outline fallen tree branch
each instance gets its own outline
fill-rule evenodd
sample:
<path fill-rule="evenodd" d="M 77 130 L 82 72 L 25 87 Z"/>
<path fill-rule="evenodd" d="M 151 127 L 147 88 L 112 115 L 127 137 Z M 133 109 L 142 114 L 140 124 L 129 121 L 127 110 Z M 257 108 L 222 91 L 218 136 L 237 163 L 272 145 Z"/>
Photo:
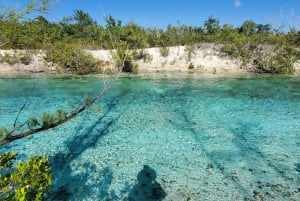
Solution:
<path fill-rule="evenodd" d="M 0 140 L 0 145 L 8 144 L 9 143 L 22 138 L 38 133 L 44 131 L 57 127 L 70 120 L 74 118 L 79 114 L 86 110 L 87 109 L 96 101 L 105 95 L 107 91 L 111 88 L 112 84 L 118 79 L 121 72 L 122 72 L 122 68 L 121 68 L 118 73 L 116 77 L 114 79 L 109 85 L 105 85 L 102 91 L 96 96 L 94 98 L 87 101 L 83 104 L 77 109 L 73 111 L 68 115 L 64 118 L 60 119 L 56 122 L 45 125 L 43 125 L 37 128 L 22 132 L 17 134 L 13 134 L 16 130 L 11 131 L 7 137 L 5 137 L 1 142 Z"/>

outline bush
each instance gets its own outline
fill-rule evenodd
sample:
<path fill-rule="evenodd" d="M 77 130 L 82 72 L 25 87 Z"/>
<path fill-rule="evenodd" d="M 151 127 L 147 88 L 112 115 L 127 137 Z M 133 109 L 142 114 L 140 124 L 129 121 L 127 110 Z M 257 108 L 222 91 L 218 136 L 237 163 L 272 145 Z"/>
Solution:
<path fill-rule="evenodd" d="M 26 65 L 29 65 L 32 59 L 32 55 L 28 53 L 24 53 L 26 54 L 20 54 L 19 57 L 19 62 Z"/>
<path fill-rule="evenodd" d="M 48 51 L 46 53 L 45 60 L 49 62 L 52 62 L 57 64 L 66 71 L 70 71 L 74 73 L 81 74 L 85 74 L 93 72 L 98 72 L 101 70 L 97 64 L 97 60 L 89 53 L 81 49 L 78 45 L 74 44 L 70 44 L 61 42 L 58 42 L 50 47 Z"/>
<path fill-rule="evenodd" d="M 190 70 L 194 69 L 194 64 L 192 63 L 190 63 L 188 67 L 189 71 Z"/>
<path fill-rule="evenodd" d="M 282 53 L 277 53 L 275 56 L 271 57 L 266 57 L 260 56 L 254 59 L 253 61 L 253 65 L 255 72 L 264 73 L 284 74 L 287 73 L 287 74 L 292 73 L 294 72 L 293 63 L 287 58 L 282 55 Z"/>
<path fill-rule="evenodd" d="M 10 152 L 8 153 L 0 154 L 0 200 L 34 200 L 38 201 L 42 200 L 45 194 L 50 188 L 52 181 L 52 176 L 51 171 L 48 160 L 49 159 L 36 156 L 31 157 L 29 160 L 14 165 L 14 161 L 16 158 L 17 154 Z"/>
<path fill-rule="evenodd" d="M 253 71 L 259 73 L 272 73 L 276 74 L 293 73 L 294 71 L 293 63 L 300 58 L 300 51 L 293 47 L 289 46 L 277 47 L 270 45 L 264 45 L 253 43 L 239 43 L 235 44 L 225 44 L 221 49 L 221 53 L 232 58 L 237 58 L 241 59 L 243 65 L 250 65 Z"/>
<path fill-rule="evenodd" d="M 258 72 L 265 73 L 286 74 L 293 73 L 294 69 L 293 64 L 298 58 L 299 51 L 292 47 L 283 47 L 271 48 L 273 49 L 267 51 L 262 48 L 262 50 L 255 53 L 255 57 L 253 57 L 252 63 L 255 71 Z"/>
<path fill-rule="evenodd" d="M 15 53 L 11 54 L 5 53 L 4 55 L 0 55 L 0 63 L 6 63 L 10 65 L 18 64 L 22 64 L 29 65 L 32 60 L 32 55 L 30 53 L 26 52 L 24 53 Z"/>
<path fill-rule="evenodd" d="M 144 63 L 147 62 L 151 61 L 153 59 L 150 54 L 145 51 L 146 50 L 140 49 L 142 50 L 134 51 L 133 54 L 133 59 L 135 60 L 139 60 L 143 59 Z"/>
<path fill-rule="evenodd" d="M 230 44 L 226 44 L 222 46 L 220 50 L 221 53 L 225 54 L 225 56 L 230 56 L 228 57 L 236 58 L 240 56 L 239 52 L 238 47 L 235 46 L 237 45 Z"/>
<path fill-rule="evenodd" d="M 161 46 L 160 51 L 162 57 L 167 57 L 169 54 L 169 48 L 167 47 L 162 47 Z"/>
<path fill-rule="evenodd" d="M 116 51 L 111 53 L 113 54 L 112 55 L 118 68 L 121 68 L 123 72 L 133 73 L 137 73 L 137 68 L 138 66 L 133 64 L 132 61 L 133 56 L 132 55 L 127 48 L 127 44 L 124 42 L 120 42 L 118 47 Z"/>
<path fill-rule="evenodd" d="M 0 59 L 1 63 L 6 63 L 10 65 L 13 65 L 17 63 L 17 58 L 14 56 L 8 55 L 10 54 L 5 53 L 4 55 L 1 55 Z"/>
<path fill-rule="evenodd" d="M 192 54 L 196 53 L 194 51 L 194 46 L 188 45 L 190 46 L 186 46 L 185 49 L 185 51 L 189 52 L 188 53 L 188 61 L 190 61 L 192 57 Z"/>

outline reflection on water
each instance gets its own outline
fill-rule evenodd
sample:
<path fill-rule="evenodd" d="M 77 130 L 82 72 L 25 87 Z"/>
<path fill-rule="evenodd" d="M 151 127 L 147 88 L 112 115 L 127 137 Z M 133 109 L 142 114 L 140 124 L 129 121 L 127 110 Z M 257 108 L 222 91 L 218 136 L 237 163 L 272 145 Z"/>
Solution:
<path fill-rule="evenodd" d="M 300 79 L 292 77 L 229 77 L 203 77 L 196 74 L 190 74 L 182 76 L 172 77 L 168 75 L 121 78 L 108 93 L 89 110 L 85 112 L 74 120 L 58 128 L 1 147 L 1 152 L 13 150 L 19 153 L 19 160 L 37 154 L 50 157 L 53 172 L 53 187 L 48 196 L 48 200 L 158 200 L 297 200 L 300 196 L 299 188 L 300 178 L 299 169 L 300 147 Z M 103 85 L 102 81 L 94 77 L 76 79 L 39 79 L 32 91 L 33 79 L 0 79 L 0 112 L 1 126 L 11 125 L 19 108 L 29 96 L 28 103 L 19 120 L 21 122 L 33 115 L 38 116 L 46 111 L 55 111 L 57 107 L 71 109 L 81 102 L 84 95 L 96 93 Z"/>

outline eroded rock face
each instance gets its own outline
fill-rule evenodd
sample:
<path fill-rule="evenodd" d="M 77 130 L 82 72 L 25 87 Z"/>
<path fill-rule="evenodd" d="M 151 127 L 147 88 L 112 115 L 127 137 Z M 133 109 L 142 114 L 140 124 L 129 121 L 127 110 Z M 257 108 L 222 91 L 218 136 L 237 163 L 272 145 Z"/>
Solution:
<path fill-rule="evenodd" d="M 148 56 L 147 59 L 138 59 L 133 61 L 134 65 L 137 65 L 138 72 L 190 72 L 192 71 L 216 74 L 216 73 L 229 74 L 251 71 L 252 67 L 242 66 L 240 59 L 233 59 L 220 54 L 220 45 L 208 44 L 200 44 L 202 45 L 169 47 L 167 56 L 162 56 L 160 48 L 147 48 L 142 50 Z M 44 60 L 45 54 L 42 50 L 34 53 L 30 53 L 32 58 L 28 64 L 17 63 L 12 65 L 10 65 L 4 62 L 0 63 L 0 74 L 19 72 L 37 73 L 44 72 L 60 72 L 58 65 Z M 92 56 L 99 60 L 104 64 L 103 68 L 108 69 L 112 72 L 118 72 L 111 50 L 87 50 Z M 4 55 L 24 54 L 27 50 L 0 50 L 0 55 Z M 300 61 L 298 61 L 294 64 L 295 72 L 296 74 L 300 74 Z"/>
<path fill-rule="evenodd" d="M 37 73 L 48 72 L 52 72 L 56 71 L 57 68 L 55 64 L 52 64 L 48 62 L 46 62 L 44 58 L 45 54 L 41 51 L 33 53 L 31 52 L 26 52 L 26 50 L 0 50 L 0 55 L 4 56 L 8 55 L 12 58 L 16 57 L 15 58 L 16 60 L 20 60 L 20 61 L 16 61 L 16 63 L 10 64 L 6 62 L 5 61 L 5 60 L 0 63 L 0 74 L 19 73 Z M 28 56 L 27 60 L 25 62 L 19 59 L 24 55 Z"/>
<path fill-rule="evenodd" d="M 295 72 L 296 74 L 300 74 L 300 60 L 299 60 L 294 64 Z"/>
<path fill-rule="evenodd" d="M 194 71 L 211 73 L 216 72 L 235 73 L 241 71 L 240 66 L 239 60 L 221 56 L 219 51 L 221 46 L 212 44 L 207 43 L 207 44 L 196 45 L 192 46 L 182 46 L 168 47 L 166 56 L 162 54 L 161 48 L 149 48 L 143 49 L 143 53 L 147 55 L 147 59 L 143 58 L 134 61 L 132 62 L 138 66 L 138 72 L 179 72 L 188 72 L 192 70 Z M 113 57 L 109 55 L 112 53 L 108 50 L 92 50 L 94 51 L 89 51 L 94 57 L 101 60 L 108 61 L 113 65 L 114 64 Z M 188 67 L 193 66 L 193 69 Z"/>

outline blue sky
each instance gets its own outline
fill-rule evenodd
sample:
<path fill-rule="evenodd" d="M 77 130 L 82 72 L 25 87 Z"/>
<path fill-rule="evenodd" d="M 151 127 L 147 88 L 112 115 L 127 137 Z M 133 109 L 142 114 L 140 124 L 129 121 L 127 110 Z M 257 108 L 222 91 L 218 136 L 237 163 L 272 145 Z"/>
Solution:
<path fill-rule="evenodd" d="M 54 4 L 49 13 L 43 16 L 52 21 L 59 21 L 64 17 L 71 16 L 75 9 L 81 9 L 89 14 L 100 24 L 105 25 L 102 15 L 111 15 L 116 19 L 120 19 L 125 24 L 132 21 L 146 27 L 155 27 L 164 28 L 169 24 L 175 25 L 182 24 L 197 26 L 203 26 L 203 22 L 210 16 L 217 18 L 221 24 L 230 24 L 235 26 L 239 26 L 246 20 L 251 19 L 257 23 L 270 24 L 277 28 L 284 25 L 286 30 L 291 26 L 300 29 L 300 0 L 61 0 Z M 22 8 L 28 0 L 11 0 L 1 1 L 1 7 L 5 2 L 18 8 Z"/>

